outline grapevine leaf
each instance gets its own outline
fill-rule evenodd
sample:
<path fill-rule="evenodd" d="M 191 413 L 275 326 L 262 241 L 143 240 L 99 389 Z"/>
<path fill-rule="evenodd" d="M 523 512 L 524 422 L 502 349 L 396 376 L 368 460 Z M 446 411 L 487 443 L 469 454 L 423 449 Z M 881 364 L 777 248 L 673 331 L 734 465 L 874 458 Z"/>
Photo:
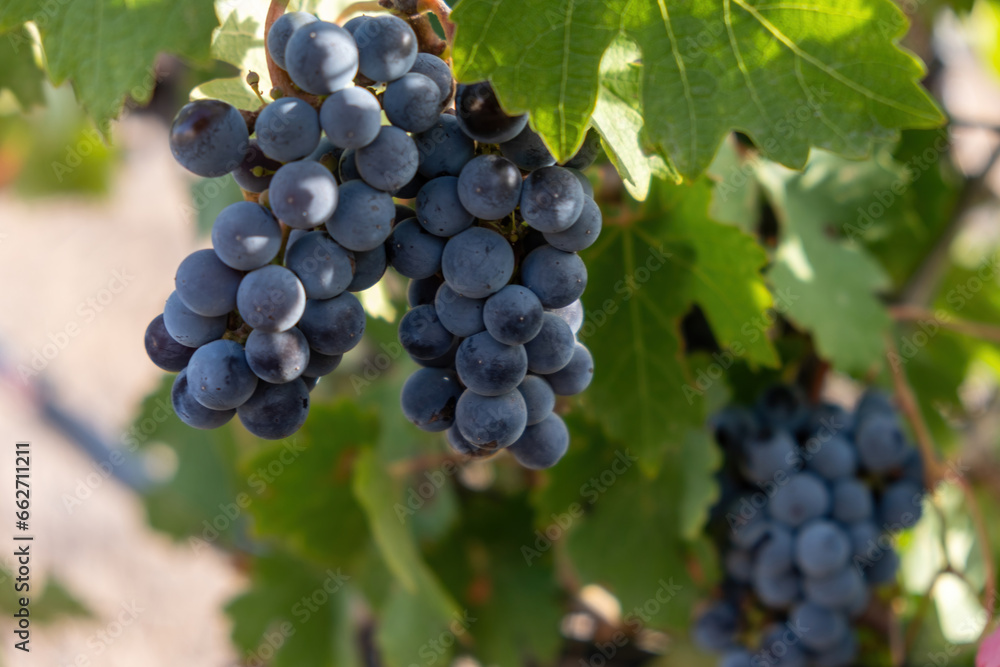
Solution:
<path fill-rule="evenodd" d="M 140 3 L 105 0 L 78 0 L 56 3 L 43 0 L 24 0 L 15 4 L 24 5 L 20 15 L 34 18 L 41 34 L 50 78 L 56 85 L 71 79 L 79 101 L 106 133 L 107 122 L 120 113 L 127 95 L 141 104 L 149 100 L 157 83 L 153 63 L 159 53 L 168 52 L 197 61 L 208 60 L 211 32 L 218 24 L 212 4 L 199 0 L 148 0 Z"/>
<path fill-rule="evenodd" d="M 684 462 L 684 489 L 678 509 L 680 522 L 679 533 L 686 540 L 695 540 L 701 532 L 708 519 L 709 510 L 718 499 L 718 488 L 712 473 L 721 465 L 721 453 L 711 436 L 703 429 L 689 430 L 684 441 L 681 457 Z"/>
<path fill-rule="evenodd" d="M 773 203 L 782 226 L 781 239 L 769 277 L 790 320 L 813 334 L 819 353 L 837 368 L 846 372 L 864 373 L 881 362 L 884 352 L 884 336 L 890 320 L 877 296 L 878 292 L 888 287 L 889 281 L 880 265 L 861 248 L 851 246 L 829 233 L 828 228 L 842 222 L 831 194 L 838 192 L 837 181 L 851 178 L 836 158 L 820 152 L 803 173 L 793 172 L 773 164 L 762 164 L 758 170 L 761 182 Z"/>
<path fill-rule="evenodd" d="M 461 0 L 452 16 L 458 26 L 454 51 L 456 75 L 461 81 L 491 79 L 505 108 L 512 112 L 530 112 L 534 126 L 559 159 L 568 159 L 580 146 L 599 97 L 601 56 L 619 34 L 637 43 L 642 55 L 642 104 L 647 140 L 685 176 L 694 176 L 706 168 L 724 137 L 736 128 L 750 136 L 766 156 L 790 167 L 803 167 L 813 146 L 855 157 L 865 156 L 876 142 L 892 137 L 900 127 L 933 127 L 944 121 L 941 112 L 916 82 L 924 72 L 921 62 L 895 44 L 908 26 L 903 13 L 889 0 L 843 0 L 834 6 L 814 1 L 798 3 L 764 3 L 759 0 L 699 0 L 670 6 L 651 0 Z"/>
<path fill-rule="evenodd" d="M 772 303 L 759 272 L 766 258 L 749 236 L 733 227 L 712 222 L 707 216 L 711 187 L 703 180 L 692 186 L 661 185 L 653 194 L 648 205 L 633 212 L 609 212 L 601 239 L 585 253 L 590 275 L 584 299 L 588 316 L 579 336 L 593 350 L 596 375 L 585 399 L 603 407 L 597 414 L 611 435 L 634 446 L 648 471 L 655 469 L 663 451 L 680 447 L 685 425 L 700 425 L 702 390 L 688 377 L 680 361 L 681 345 L 678 320 L 696 302 L 704 309 L 719 342 L 750 361 L 772 366 L 778 360 L 765 335 L 754 324 Z M 622 395 L 635 396 L 634 400 L 621 401 Z"/>
<path fill-rule="evenodd" d="M 293 437 L 260 449 L 243 467 L 249 489 L 249 510 L 256 519 L 256 528 L 262 534 L 280 537 L 294 553 L 333 566 L 349 566 L 364 548 L 368 535 L 364 513 L 352 494 L 350 476 L 354 459 L 362 448 L 374 442 L 377 437 L 377 422 L 371 414 L 363 413 L 349 401 L 342 401 L 330 407 L 314 403 L 305 426 Z"/>
<path fill-rule="evenodd" d="M 0 69 L 5 75 L 0 85 L 0 89 L 5 88 L 10 90 L 18 100 L 23 109 L 42 104 L 44 100 L 42 84 L 44 77 L 44 73 L 35 61 L 32 46 L 33 40 L 24 27 L 18 27 L 8 33 L 0 35 Z"/>

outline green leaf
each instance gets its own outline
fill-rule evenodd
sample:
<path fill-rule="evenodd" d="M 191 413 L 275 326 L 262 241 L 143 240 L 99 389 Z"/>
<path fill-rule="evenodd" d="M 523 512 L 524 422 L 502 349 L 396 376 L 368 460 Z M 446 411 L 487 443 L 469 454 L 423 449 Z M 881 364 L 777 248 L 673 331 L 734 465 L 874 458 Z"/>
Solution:
<path fill-rule="evenodd" d="M 0 89 L 9 89 L 15 96 L 23 109 L 42 104 L 44 100 L 43 89 L 44 73 L 35 61 L 32 45 L 35 41 L 24 27 L 18 27 L 8 33 L 0 34 L 0 69 L 4 74 Z"/>
<path fill-rule="evenodd" d="M 293 553 L 333 566 L 348 566 L 362 553 L 368 538 L 365 516 L 351 491 L 351 476 L 355 458 L 363 448 L 372 444 L 377 437 L 377 421 L 372 414 L 363 412 L 351 402 L 345 400 L 330 406 L 314 403 L 308 420 L 300 432 L 287 440 L 264 447 L 241 466 L 252 494 L 251 510 L 259 533 L 280 538 Z"/>
<path fill-rule="evenodd" d="M 767 258 L 751 238 L 734 227 L 713 223 L 707 216 L 711 191 L 707 182 L 699 181 L 692 186 L 660 186 L 644 207 L 607 212 L 602 238 L 585 253 L 590 278 L 584 298 L 588 318 L 579 335 L 595 356 L 595 377 L 583 400 L 602 407 L 595 413 L 613 437 L 630 443 L 643 460 L 643 468 L 655 470 L 664 451 L 678 451 L 687 425 L 701 426 L 701 390 L 688 376 L 682 362 L 678 320 L 697 302 L 704 310 L 720 343 L 748 361 L 772 366 L 778 359 L 758 324 L 771 301 L 759 272 Z"/>
<path fill-rule="evenodd" d="M 853 177 L 836 158 L 820 152 L 803 173 L 792 172 L 773 164 L 762 164 L 758 170 L 760 180 L 773 204 L 782 226 L 779 245 L 773 265 L 768 274 L 787 318 L 813 335 L 820 355 L 842 371 L 863 374 L 882 362 L 884 351 L 884 337 L 889 325 L 889 318 L 876 293 L 889 287 L 889 281 L 880 265 L 861 248 L 851 246 L 839 239 L 836 231 L 830 232 L 828 228 L 846 222 L 838 213 L 836 205 L 837 182 Z"/>
<path fill-rule="evenodd" d="M 49 76 L 56 85 L 71 79 L 79 100 L 106 135 L 108 121 L 118 115 L 127 96 L 141 103 L 149 101 L 156 84 L 153 62 L 159 53 L 168 52 L 197 61 L 208 59 L 211 33 L 218 24 L 212 3 L 201 0 L 145 0 L 141 3 L 122 0 L 75 0 L 71 2 L 49 2 L 45 0 L 22 0 L 20 11 L 8 10 L 0 16 L 0 24 L 33 17 L 42 36 Z"/>
<path fill-rule="evenodd" d="M 844 0 L 833 7 L 819 2 L 768 4 L 753 0 L 693 0 L 685 4 L 635 0 L 461 0 L 452 15 L 458 26 L 454 50 L 456 75 L 462 81 L 491 79 L 506 110 L 531 113 L 533 125 L 560 160 L 568 159 L 580 146 L 599 97 L 601 57 L 616 37 L 623 34 L 641 49 L 643 118 L 648 141 L 686 177 L 695 176 L 706 168 L 724 137 L 736 128 L 750 136 L 767 157 L 796 168 L 804 165 L 813 146 L 855 157 L 867 155 L 875 142 L 891 138 L 899 128 L 937 126 L 944 118 L 929 96 L 915 83 L 925 72 L 918 59 L 895 44 L 907 28 L 904 14 L 890 0 Z"/>

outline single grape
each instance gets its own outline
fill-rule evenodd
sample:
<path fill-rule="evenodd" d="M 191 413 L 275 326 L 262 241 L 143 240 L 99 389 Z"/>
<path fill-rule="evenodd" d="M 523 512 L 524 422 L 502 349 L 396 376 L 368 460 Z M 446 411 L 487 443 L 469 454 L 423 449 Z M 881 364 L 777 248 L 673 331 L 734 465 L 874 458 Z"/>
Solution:
<path fill-rule="evenodd" d="M 849 563 L 852 548 L 849 536 L 840 525 L 826 519 L 816 519 L 805 524 L 796 536 L 795 547 L 795 558 L 798 568 L 809 577 L 820 578 L 831 576 Z"/>
<path fill-rule="evenodd" d="M 357 169 L 363 180 L 374 188 L 388 192 L 396 191 L 409 183 L 416 174 L 419 161 L 419 156 L 416 146 L 407 133 L 397 127 L 383 126 L 375 140 L 366 146 L 356 150 L 354 156 Z"/>
<path fill-rule="evenodd" d="M 226 316 L 207 317 L 199 315 L 184 305 L 176 291 L 169 296 L 164 307 L 163 318 L 164 326 L 170 336 L 177 342 L 188 347 L 196 348 L 214 340 L 219 339 L 225 334 L 228 320 Z"/>
<path fill-rule="evenodd" d="M 704 650 L 712 652 L 728 650 L 734 646 L 739 625 L 740 614 L 737 608 L 727 601 L 716 601 L 696 618 L 692 627 L 692 637 L 695 643 Z"/>
<path fill-rule="evenodd" d="M 462 206 L 458 193 L 458 178 L 451 176 L 442 176 L 429 181 L 420 190 L 416 198 L 415 212 L 418 221 L 428 232 L 443 237 L 451 237 L 470 227 L 476 218 Z"/>
<path fill-rule="evenodd" d="M 302 283 L 289 269 L 275 265 L 268 265 L 246 275 L 240 284 L 237 299 L 239 312 L 245 322 L 253 328 L 272 333 L 287 330 L 294 326 L 301 316 L 305 307 L 306 297 Z"/>
<path fill-rule="evenodd" d="M 448 114 L 441 114 L 434 126 L 423 132 L 414 135 L 413 139 L 418 149 L 419 159 L 419 173 L 428 178 L 436 178 L 440 176 L 458 176 L 464 167 L 475 155 L 475 142 L 462 131 L 455 116 Z"/>
<path fill-rule="evenodd" d="M 288 41 L 285 52 L 286 69 L 293 82 L 304 91 L 317 95 L 326 95 L 351 86 L 359 65 L 358 51 L 351 34 L 333 23 L 315 21 L 299 27 L 292 34 Z"/>
<path fill-rule="evenodd" d="M 471 443 L 483 448 L 494 450 L 510 446 L 522 435 L 526 426 L 526 407 L 522 395 L 515 389 L 504 394 L 493 396 L 484 396 L 469 390 L 464 391 L 459 399 L 456 407 L 455 424 L 462 436 Z"/>
<path fill-rule="evenodd" d="M 486 331 L 465 339 L 459 347 L 456 359 L 456 369 L 463 384 L 471 390 L 483 396 L 497 396 L 515 390 L 527 374 L 527 357 L 523 345 L 506 345 L 497 341 Z"/>
<path fill-rule="evenodd" d="M 755 559 L 755 566 L 763 576 L 775 576 L 792 568 L 794 559 L 794 539 L 791 531 L 777 523 L 769 523 L 768 529 L 761 542 L 757 547 Z"/>
<path fill-rule="evenodd" d="M 438 119 L 440 108 L 440 90 L 430 78 L 422 74 L 411 72 L 387 85 L 382 98 L 382 104 L 388 119 L 393 125 L 409 132 L 423 132 L 434 126 Z"/>
<path fill-rule="evenodd" d="M 387 15 L 378 15 L 358 24 L 353 33 L 357 46 L 359 58 L 359 70 L 365 77 L 377 82 L 391 82 L 405 75 L 415 63 L 418 51 L 418 44 L 416 36 L 408 24 L 395 16 Z"/>
<path fill-rule="evenodd" d="M 285 52 L 288 42 L 293 32 L 301 26 L 317 21 L 314 15 L 304 12 L 290 12 L 280 16 L 272 25 L 266 37 L 267 51 L 273 62 L 283 69 L 286 69 Z"/>
<path fill-rule="evenodd" d="M 349 87 L 336 92 L 325 100 L 320 108 L 319 119 L 322 128 L 333 145 L 345 149 L 360 149 L 375 140 L 381 128 L 381 108 L 375 96 L 365 88 L 357 87 Z"/>
<path fill-rule="evenodd" d="M 500 149 L 503 156 L 510 160 L 520 169 L 530 171 L 554 165 L 555 160 L 539 135 L 534 132 L 530 126 L 526 125 L 517 136 L 510 140 L 501 144 Z"/>
<path fill-rule="evenodd" d="M 462 232 L 448 240 L 443 252 L 441 263 L 444 279 L 453 290 L 462 295 L 472 298 L 483 298 L 498 291 L 508 283 L 514 272 L 514 253 L 506 239 L 496 232 L 480 227 L 473 227 Z"/>
<path fill-rule="evenodd" d="M 585 198 L 582 187 L 574 175 L 561 167 L 554 166 L 541 168 L 530 173 L 524 181 L 520 199 L 520 211 L 526 222 L 533 228 L 544 233 L 562 232 L 570 228 L 579 218 L 583 210 Z"/>
<path fill-rule="evenodd" d="M 874 514 L 874 501 L 870 490 L 867 485 L 857 478 L 850 477 L 840 479 L 834 483 L 832 491 L 832 517 L 844 523 L 851 523 L 869 520 Z"/>
<path fill-rule="evenodd" d="M 216 340 L 197 349 L 187 367 L 188 381 L 188 390 L 194 399 L 206 407 L 215 410 L 223 410 L 234 409 L 246 402 L 254 392 L 258 379 L 248 364 L 243 346 L 233 340 Z"/>
<path fill-rule="evenodd" d="M 454 336 L 442 326 L 432 305 L 420 305 L 407 312 L 400 320 L 398 333 L 400 344 L 413 358 L 429 360 L 440 357 L 448 352 L 454 341 Z"/>
<path fill-rule="evenodd" d="M 237 414 L 244 427 L 252 434 L 262 439 L 275 440 L 289 437 L 299 430 L 305 422 L 308 415 L 310 401 L 308 389 L 303 379 L 299 378 L 283 384 L 273 384 L 261 381 L 252 397 L 237 409 Z"/>
<path fill-rule="evenodd" d="M 248 200 L 231 204 L 223 209 L 216 218 L 211 233 L 213 246 L 215 253 L 221 261 L 233 269 L 241 271 L 250 271 L 266 265 L 276 257 L 280 249 L 282 236 L 280 225 L 268 209 Z"/>
<path fill-rule="evenodd" d="M 414 308 L 421 305 L 425 305 L 434 304 L 436 295 L 443 282 L 440 277 L 433 275 L 427 278 L 410 280 L 408 285 L 407 294 L 407 300 L 409 308 Z"/>
<path fill-rule="evenodd" d="M 462 296 L 445 283 L 440 285 L 435 295 L 433 303 L 441 324 L 448 330 L 457 336 L 468 337 L 485 330 L 485 325 L 483 319 L 483 308 L 485 301 L 481 299 L 475 299 Z"/>
<path fill-rule="evenodd" d="M 901 478 L 911 482 L 924 489 L 925 483 L 925 471 L 922 458 L 919 451 L 915 448 L 911 448 L 909 453 L 904 460 L 901 471 Z"/>
<path fill-rule="evenodd" d="M 182 261 L 177 270 L 175 278 L 175 290 L 180 299 L 191 311 L 206 317 L 221 316 L 230 312 L 235 308 L 237 291 L 244 274 L 225 265 L 212 250 L 205 249 L 193 252 Z"/>
<path fill-rule="evenodd" d="M 464 166 L 458 178 L 458 196 L 464 208 L 476 217 L 485 220 L 498 220 L 512 213 L 518 205 L 521 196 L 522 184 L 520 173 L 515 165 L 505 158 L 496 155 L 486 154 L 474 158 Z"/>
<path fill-rule="evenodd" d="M 796 442 L 787 432 L 779 430 L 773 431 L 765 430 L 748 438 L 741 449 L 742 458 L 740 470 L 744 478 L 753 485 L 774 481 L 780 473 L 788 473 L 793 471 L 799 454 Z"/>
<path fill-rule="evenodd" d="M 161 369 L 170 372 L 179 372 L 186 367 L 195 350 L 179 343 L 172 338 L 165 328 L 162 313 L 152 320 L 146 329 L 144 341 L 147 354 L 152 362 Z"/>
<path fill-rule="evenodd" d="M 858 640 L 854 632 L 848 632 L 842 641 L 838 642 L 834 647 L 826 651 L 819 653 L 813 657 L 813 665 L 816 667 L 850 667 L 857 664 L 856 660 L 859 652 Z"/>
<path fill-rule="evenodd" d="M 573 333 L 577 334 L 582 326 L 584 321 L 584 309 L 581 301 L 578 299 L 568 305 L 560 308 L 547 309 L 547 312 L 551 312 L 565 321 L 570 327 Z"/>
<path fill-rule="evenodd" d="M 349 292 L 344 292 L 336 297 L 324 300 L 308 300 L 303 315 L 299 322 L 299 328 L 304 334 L 312 349 L 328 355 L 342 354 L 352 349 L 361 341 L 366 325 L 366 318 L 364 308 L 355 296 Z"/>
<path fill-rule="evenodd" d="M 289 163 L 281 167 L 273 177 L 269 191 L 270 205 L 277 218 L 289 226 L 298 229 L 309 229 L 323 224 L 333 215 L 338 203 L 338 186 L 331 172 L 317 162 L 307 161 Z"/>
<path fill-rule="evenodd" d="M 517 136 L 527 124 L 528 118 L 526 114 L 511 117 L 503 110 L 491 85 L 487 81 L 465 85 L 459 84 L 456 91 L 456 115 L 463 131 L 472 138 L 482 143 L 499 144 L 510 140 Z"/>
<path fill-rule="evenodd" d="M 555 395 L 550 386 L 544 379 L 536 375 L 528 374 L 517 387 L 525 401 L 527 412 L 527 425 L 531 426 L 544 420 L 554 409 L 556 400 Z"/>
<path fill-rule="evenodd" d="M 385 273 L 387 266 L 387 259 L 384 245 L 380 245 L 369 251 L 354 252 L 355 262 L 354 278 L 348 287 L 348 291 L 356 292 L 365 290 L 376 285 Z"/>
<path fill-rule="evenodd" d="M 457 402 L 463 391 L 453 371 L 433 368 L 421 368 L 411 375 L 404 383 L 401 394 L 401 406 L 404 416 L 420 429 L 431 432 L 439 432 L 447 430 L 454 424 L 454 418 Z"/>
<path fill-rule="evenodd" d="M 258 144 L 267 156 L 282 162 L 288 162 L 308 156 L 319 144 L 321 133 L 318 114 L 313 107 L 303 100 L 291 96 L 270 102 L 260 113 L 256 121 L 255 128 Z"/>
<path fill-rule="evenodd" d="M 308 363 L 302 374 L 303 377 L 309 377 L 316 378 L 330 374 L 339 366 L 343 358 L 343 354 L 335 354 L 331 355 L 323 354 L 313 349 L 310 349 Z"/>
<path fill-rule="evenodd" d="M 728 650 L 721 657 L 717 667 L 755 667 L 751 654 L 747 651 L 742 649 Z"/>
<path fill-rule="evenodd" d="M 240 167 L 249 148 L 249 134 L 246 123 L 239 111 L 223 101 L 203 99 L 192 102 L 182 107 L 173 120 L 169 137 L 171 151 L 176 161 L 188 170 L 200 176 L 209 178 L 222 176 Z"/>
<path fill-rule="evenodd" d="M 567 167 L 563 167 L 575 176 L 580 183 L 586 197 L 594 198 L 594 191 L 593 186 L 585 174 L 580 170 Z"/>
<path fill-rule="evenodd" d="M 556 394 L 562 396 L 569 396 L 581 393 L 588 387 L 593 377 L 594 367 L 592 355 L 584 345 L 577 343 L 572 357 L 569 363 L 561 369 L 545 376 Z"/>
<path fill-rule="evenodd" d="M 420 359 L 410 355 L 411 360 L 423 367 L 454 370 L 455 360 L 461 339 L 456 337 L 446 352 L 439 356 L 429 359 Z"/>
<path fill-rule="evenodd" d="M 771 522 L 767 521 L 762 512 L 756 512 L 747 518 L 740 514 L 740 503 L 734 503 L 733 516 L 738 517 L 730 520 L 731 534 L 731 541 L 736 547 L 749 550 L 754 548 L 770 533 Z"/>
<path fill-rule="evenodd" d="M 392 198 L 388 193 L 377 190 L 358 180 L 345 183 L 339 187 L 339 203 L 336 210 L 326 224 L 327 230 L 336 242 L 349 250 L 360 251 L 369 251 L 383 244 L 391 234 L 395 209 Z"/>
<path fill-rule="evenodd" d="M 863 466 L 868 470 L 875 473 L 883 473 L 901 467 L 910 452 L 910 448 L 895 416 L 884 414 L 873 414 L 858 425 L 855 435 L 855 440 L 860 460 Z"/>
<path fill-rule="evenodd" d="M 544 311 L 540 302 L 533 292 L 520 285 L 507 285 L 487 299 L 483 311 L 483 318 L 486 329 L 495 340 L 508 345 L 519 345 L 527 343 L 536 337 L 542 328 Z"/>
<path fill-rule="evenodd" d="M 481 448 L 465 439 L 457 428 L 453 426 L 447 430 L 446 438 L 450 448 L 456 453 L 460 455 L 472 458 L 482 458 L 486 456 L 491 456 L 496 450 L 485 449 Z"/>
<path fill-rule="evenodd" d="M 583 209 L 578 219 L 566 229 L 559 232 L 544 232 L 544 240 L 554 247 L 565 252 L 577 252 L 588 248 L 597 240 L 602 228 L 602 213 L 594 200 L 588 197 L 584 197 Z"/>
<path fill-rule="evenodd" d="M 902 528 L 912 528 L 922 516 L 922 503 L 923 493 L 920 486 L 910 481 L 902 480 L 891 484 L 883 493 L 879 501 L 879 518 L 883 526 L 891 527 L 893 531 L 898 531 Z"/>
<path fill-rule="evenodd" d="M 741 452 L 748 440 L 756 433 L 757 423 L 752 413 L 742 406 L 730 405 L 715 413 L 711 418 L 709 425 L 715 439 L 727 456 Z"/>
<path fill-rule="evenodd" d="M 293 246 L 286 256 L 286 267 L 300 279 L 308 299 L 325 299 L 334 297 L 347 289 L 353 279 L 354 265 L 354 255 L 331 239 L 326 233 L 317 231 L 308 233 Z"/>
<path fill-rule="evenodd" d="M 569 434 L 564 422 L 559 416 L 550 412 L 542 421 L 536 424 L 525 426 L 522 436 L 507 448 L 519 463 L 526 468 L 538 470 L 552 467 L 565 455 L 569 446 Z"/>
<path fill-rule="evenodd" d="M 601 149 L 601 141 L 600 136 L 596 130 L 592 128 L 588 130 L 582 146 L 572 158 L 563 164 L 562 166 L 579 170 L 583 170 L 592 165 L 600 153 Z"/>
<path fill-rule="evenodd" d="M 852 444 L 844 438 L 839 436 L 831 436 L 823 442 L 818 438 L 806 442 L 803 448 L 808 467 L 824 478 L 831 481 L 846 477 L 851 477 L 856 473 L 857 465 L 857 454 Z"/>
<path fill-rule="evenodd" d="M 250 139 L 248 149 L 242 161 L 232 172 L 233 177 L 242 190 L 259 194 L 268 188 L 274 173 L 281 167 L 281 163 L 268 157 L 260 147 L 256 139 Z"/>
<path fill-rule="evenodd" d="M 342 155 L 340 160 L 338 173 L 342 184 L 353 180 L 361 180 L 360 174 L 357 168 L 354 149 L 346 149 Z"/>
<path fill-rule="evenodd" d="M 800 630 L 797 634 L 804 647 L 815 652 L 828 651 L 844 640 L 850 634 L 846 619 L 841 614 L 809 602 L 805 602 L 794 607 L 788 616 L 792 626 Z"/>
<path fill-rule="evenodd" d="M 849 564 L 830 575 L 822 578 L 808 577 L 804 580 L 804 588 L 807 600 L 820 606 L 830 609 L 848 610 L 853 606 L 858 604 L 859 600 L 866 600 L 865 582 L 859 571 Z"/>
<path fill-rule="evenodd" d="M 443 108 L 451 97 L 454 85 L 454 80 L 449 66 L 440 58 L 429 53 L 418 53 L 415 61 L 411 68 L 409 73 L 417 73 L 428 77 L 434 82 L 439 91 L 438 109 Z"/>
<path fill-rule="evenodd" d="M 441 268 L 441 261 L 446 240 L 429 233 L 420 226 L 415 219 L 408 219 L 396 225 L 385 246 L 388 263 L 400 274 L 413 279 L 427 278 L 439 272 Z"/>
<path fill-rule="evenodd" d="M 900 564 L 900 560 L 898 555 L 891 546 L 888 548 L 882 549 L 878 552 L 876 561 L 864 565 L 868 568 L 866 572 L 866 578 L 869 585 L 875 586 L 879 586 L 890 583 L 894 581 Z"/>
<path fill-rule="evenodd" d="M 544 374 L 555 373 L 568 365 L 573 357 L 577 343 L 570 326 L 563 320 L 553 313 L 544 313 L 541 320 L 541 326 L 537 334 L 525 344 L 528 362 L 528 369 L 535 373 Z"/>
<path fill-rule="evenodd" d="M 772 575 L 764 574 L 755 569 L 752 575 L 752 587 L 755 594 L 766 607 L 777 610 L 787 609 L 798 599 L 800 592 L 800 586 L 799 577 L 792 571 L 785 571 Z"/>
<path fill-rule="evenodd" d="M 531 251 L 522 263 L 521 276 L 522 283 L 537 295 L 545 308 L 560 308 L 568 305 L 580 298 L 586 288 L 587 280 L 587 270 L 583 261 L 578 255 L 561 251 L 546 245 Z"/>
<path fill-rule="evenodd" d="M 372 17 L 365 15 L 361 15 L 353 18 L 344 24 L 343 28 L 353 36 L 359 28 L 369 21 Z"/>
<path fill-rule="evenodd" d="M 868 389 L 862 396 L 855 407 L 854 414 L 854 422 L 855 430 L 857 430 L 858 426 L 872 416 L 879 415 L 890 417 L 894 416 L 896 411 L 891 398 L 881 390 L 875 389 Z"/>
<path fill-rule="evenodd" d="M 310 350 L 304 335 L 295 327 L 287 331 L 276 333 L 268 333 L 257 330 L 252 331 L 246 341 L 246 360 L 254 374 L 260 379 L 273 384 L 280 384 L 292 381 L 302 375 L 309 364 Z"/>
<path fill-rule="evenodd" d="M 724 561 L 725 571 L 728 577 L 740 583 L 747 584 L 751 583 L 752 573 L 754 561 L 750 550 L 734 549 L 730 549 L 725 555 Z"/>
<path fill-rule="evenodd" d="M 794 529 L 810 520 L 823 516 L 828 513 L 831 503 L 830 494 L 827 487 L 820 478 L 810 472 L 802 472 L 788 476 L 784 484 L 780 485 L 771 498 L 768 507 L 771 517 Z"/>
<path fill-rule="evenodd" d="M 171 404 L 176 415 L 183 423 L 191 427 L 204 430 L 218 428 L 229 422 L 236 413 L 235 409 L 221 410 L 213 410 L 205 407 L 195 400 L 190 394 L 186 368 L 182 369 L 174 380 L 171 391 Z"/>

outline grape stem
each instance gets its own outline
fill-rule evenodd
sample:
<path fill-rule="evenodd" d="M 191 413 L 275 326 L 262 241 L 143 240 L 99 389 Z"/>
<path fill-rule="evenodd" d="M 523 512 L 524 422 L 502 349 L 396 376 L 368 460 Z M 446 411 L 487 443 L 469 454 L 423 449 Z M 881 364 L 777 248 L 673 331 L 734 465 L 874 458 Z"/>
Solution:
<path fill-rule="evenodd" d="M 378 0 L 379 5 L 396 13 L 406 20 L 416 34 L 420 51 L 442 57 L 449 48 L 454 32 L 454 27 L 449 20 L 450 10 L 442 0 Z M 440 39 L 426 15 L 428 11 L 433 12 L 442 22 L 447 40 Z"/>
<path fill-rule="evenodd" d="M 1000 327 L 978 322 L 957 319 L 948 314 L 947 321 L 930 310 L 919 306 L 909 305 L 898 305 L 889 307 L 889 314 L 895 321 L 916 321 L 928 322 L 986 341 L 1000 342 Z"/>
<path fill-rule="evenodd" d="M 267 37 L 274 22 L 284 14 L 287 7 L 288 0 L 271 0 L 265 20 L 265 47 L 268 70 L 273 87 L 277 88 L 287 97 L 296 97 L 305 101 L 317 109 L 320 104 L 320 99 L 316 96 L 305 92 L 294 85 L 287 72 L 276 64 L 267 50 L 266 45 Z"/>

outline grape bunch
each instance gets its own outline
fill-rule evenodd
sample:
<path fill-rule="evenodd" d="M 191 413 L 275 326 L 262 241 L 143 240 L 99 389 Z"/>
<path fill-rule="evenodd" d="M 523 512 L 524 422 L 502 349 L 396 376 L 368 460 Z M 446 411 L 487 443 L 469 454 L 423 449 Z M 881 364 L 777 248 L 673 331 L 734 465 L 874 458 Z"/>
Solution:
<path fill-rule="evenodd" d="M 726 570 L 720 596 L 695 620 L 694 640 L 706 650 L 722 653 L 719 666 L 844 667 L 855 664 L 860 649 L 856 627 L 869 610 L 875 588 L 893 581 L 900 561 L 893 547 L 893 537 L 918 522 L 925 490 L 923 465 L 918 451 L 908 443 L 890 400 L 878 391 L 867 391 L 851 414 L 832 404 L 809 405 L 794 387 L 776 385 L 762 394 L 753 410 L 730 405 L 712 419 L 716 439 L 724 453 L 724 465 L 718 476 L 722 495 L 712 514 L 709 527 Z"/>
<path fill-rule="evenodd" d="M 560 166 L 524 116 L 506 115 L 488 81 L 456 86 L 447 62 L 419 50 L 416 35 L 406 22 L 392 15 L 359 16 L 341 27 L 295 11 L 276 20 L 265 37 L 268 54 L 303 94 L 289 97 L 272 90 L 273 101 L 251 114 L 218 100 L 196 100 L 182 108 L 172 124 L 169 144 L 177 162 L 204 178 L 232 174 L 248 199 L 225 208 L 213 223 L 212 248 L 194 252 L 180 264 L 165 310 L 147 328 L 146 345 L 150 358 L 163 369 L 177 373 L 172 396 L 176 414 L 192 428 L 216 428 L 236 416 L 256 436 L 274 439 L 290 436 L 305 422 L 311 389 L 363 338 L 366 315 L 354 293 L 378 284 L 388 268 L 409 279 L 407 312 L 398 325 L 401 346 L 422 367 L 405 382 L 401 398 L 402 411 L 419 429 L 446 433 L 450 446 L 464 456 L 488 456 L 506 447 L 527 468 L 551 467 L 568 450 L 569 433 L 554 409 L 557 397 L 583 392 L 594 373 L 591 354 L 575 337 L 584 319 L 580 297 L 587 283 L 586 267 L 577 253 L 596 241 L 603 220 L 584 170 L 600 153 L 599 137 L 591 130 L 578 154 Z"/>

